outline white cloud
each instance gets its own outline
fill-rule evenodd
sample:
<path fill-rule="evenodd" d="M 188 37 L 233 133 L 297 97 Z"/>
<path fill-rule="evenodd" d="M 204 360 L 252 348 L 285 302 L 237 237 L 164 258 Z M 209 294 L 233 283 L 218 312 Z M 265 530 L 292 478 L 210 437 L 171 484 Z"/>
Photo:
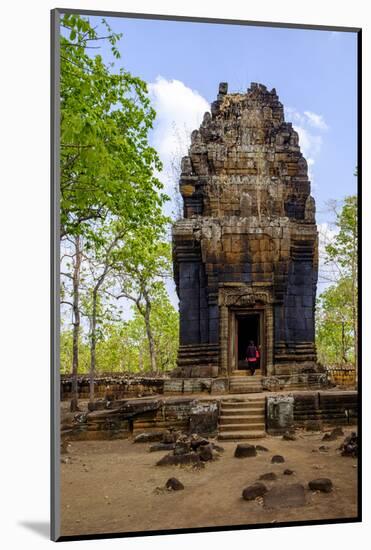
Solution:
<path fill-rule="evenodd" d="M 322 115 L 314 113 L 310 111 L 304 111 L 304 115 L 307 117 L 309 124 L 313 127 L 323 130 L 327 130 L 329 128 L 328 127 Z"/>
<path fill-rule="evenodd" d="M 308 163 L 312 165 L 315 163 L 315 159 L 320 152 L 322 145 L 323 141 L 322 136 L 314 134 L 310 132 L 305 128 L 301 126 L 295 125 L 294 128 L 298 132 L 299 136 L 299 143 L 302 152 Z"/>
<path fill-rule="evenodd" d="M 177 80 L 167 80 L 159 75 L 154 82 L 148 85 L 152 105 L 156 112 L 155 122 L 150 141 L 157 151 L 163 164 L 163 171 L 157 175 L 164 185 L 166 193 L 170 196 L 171 200 L 165 208 L 165 214 L 178 216 L 182 205 L 177 192 L 181 158 L 187 154 L 190 143 L 190 137 L 193 130 L 198 129 L 202 122 L 204 113 L 210 110 L 210 105 L 196 90 L 192 90 L 181 81 Z M 166 284 L 170 299 L 175 308 L 178 308 L 178 299 L 173 281 L 169 279 Z"/>
<path fill-rule="evenodd" d="M 210 105 L 196 90 L 192 90 L 179 80 L 168 80 L 158 75 L 155 82 L 148 84 L 152 104 L 157 114 L 154 129 L 152 135 L 152 142 L 159 154 L 164 166 L 164 172 L 161 179 L 171 179 L 172 165 L 180 162 L 182 156 L 186 155 L 190 142 L 190 136 L 192 131 L 199 128 L 205 112 L 210 110 Z M 170 183 L 164 180 L 165 185 Z"/>
<path fill-rule="evenodd" d="M 291 107 L 285 108 L 285 109 L 286 121 L 292 122 L 294 129 L 298 132 L 301 151 L 307 161 L 308 167 L 308 175 L 312 185 L 312 188 L 314 195 L 317 187 L 314 177 L 314 166 L 317 159 L 320 154 L 323 143 L 323 136 L 319 133 L 329 129 L 322 115 L 307 110 L 302 113 Z"/>
<path fill-rule="evenodd" d="M 338 269 L 334 263 L 325 263 L 326 255 L 326 246 L 332 243 L 339 230 L 337 227 L 332 224 L 326 222 L 317 224 L 319 242 L 319 266 L 318 289 L 318 294 L 321 294 L 324 290 L 338 279 L 339 275 Z"/>

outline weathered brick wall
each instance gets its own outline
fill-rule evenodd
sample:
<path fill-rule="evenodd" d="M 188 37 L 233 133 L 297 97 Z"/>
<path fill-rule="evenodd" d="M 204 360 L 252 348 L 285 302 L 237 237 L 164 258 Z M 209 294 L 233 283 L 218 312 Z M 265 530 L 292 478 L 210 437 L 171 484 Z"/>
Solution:
<path fill-rule="evenodd" d="M 113 402 L 109 408 L 86 413 L 68 413 L 63 415 L 61 429 L 62 439 L 77 440 L 91 440 L 125 438 L 144 432 L 165 431 L 169 429 L 202 434 L 216 435 L 219 405 L 217 400 L 211 398 L 200 400 L 183 397 L 185 398 L 149 399 L 133 400 Z"/>
<path fill-rule="evenodd" d="M 165 378 L 159 378 L 132 376 L 117 374 L 110 374 L 112 375 L 98 376 L 95 379 L 95 387 L 94 394 L 96 399 L 105 397 L 108 392 L 111 395 L 116 399 L 127 397 L 145 396 L 153 394 L 163 394 L 164 388 Z M 61 381 L 60 385 L 61 391 L 61 400 L 67 400 L 72 398 L 72 378 L 68 375 L 61 375 Z M 78 378 L 79 399 L 89 399 L 89 377 L 86 375 Z"/>
<path fill-rule="evenodd" d="M 356 384 L 356 372 L 353 366 L 347 367 L 331 367 L 327 368 L 328 374 L 330 381 L 338 386 L 350 387 L 354 387 Z"/>
<path fill-rule="evenodd" d="M 310 392 L 294 393 L 290 395 L 285 395 L 271 396 L 267 397 L 267 418 L 266 423 L 268 432 L 274 434 L 284 433 L 289 427 L 306 427 L 314 429 L 320 429 L 326 425 L 352 425 L 357 423 L 358 413 L 358 394 L 354 391 L 331 391 L 327 392 Z"/>
<path fill-rule="evenodd" d="M 230 308 L 247 307 L 265 311 L 265 329 L 264 356 L 266 375 L 298 372 L 302 367 L 316 370 L 316 353 L 314 343 L 314 310 L 318 265 L 318 250 L 314 200 L 311 196 L 306 162 L 300 150 L 297 133 L 289 122 L 285 122 L 283 108 L 274 89 L 269 92 L 264 85 L 253 84 L 245 94 L 227 94 L 227 84 L 221 83 L 217 100 L 212 104 L 211 113 L 206 113 L 199 129 L 193 132 L 189 155 L 182 160 L 180 188 L 184 203 L 184 218 L 173 226 L 173 244 L 175 280 L 180 302 L 180 346 L 178 358 L 179 377 L 213 377 L 228 374 L 233 368 L 230 364 L 226 342 L 230 335 Z"/>

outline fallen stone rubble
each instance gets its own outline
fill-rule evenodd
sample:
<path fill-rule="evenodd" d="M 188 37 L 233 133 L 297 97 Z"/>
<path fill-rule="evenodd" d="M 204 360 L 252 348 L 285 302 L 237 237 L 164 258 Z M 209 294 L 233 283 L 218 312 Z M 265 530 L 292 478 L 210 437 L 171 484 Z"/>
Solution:
<path fill-rule="evenodd" d="M 341 452 L 341 455 L 344 456 L 357 457 L 358 455 L 358 437 L 356 433 L 352 431 L 351 435 L 347 436 L 342 444 L 340 448 Z"/>
<path fill-rule="evenodd" d="M 150 447 L 149 451 L 152 452 L 155 450 L 168 450 L 167 446 L 171 445 L 171 449 L 169 453 L 165 455 L 156 463 L 158 466 L 175 465 L 190 465 L 202 467 L 204 463 L 219 458 L 220 454 L 224 449 L 213 442 L 196 434 L 189 435 L 165 432 L 162 439 L 168 442 L 172 435 L 174 440 L 172 444 L 163 442 Z"/>

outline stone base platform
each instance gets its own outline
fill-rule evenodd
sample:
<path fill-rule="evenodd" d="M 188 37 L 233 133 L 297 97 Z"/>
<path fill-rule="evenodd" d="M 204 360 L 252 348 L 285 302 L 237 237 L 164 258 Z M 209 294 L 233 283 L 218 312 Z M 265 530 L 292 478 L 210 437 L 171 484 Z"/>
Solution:
<path fill-rule="evenodd" d="M 264 436 L 265 432 L 275 435 L 281 434 L 291 428 L 300 427 L 319 430 L 328 425 L 353 425 L 357 423 L 358 407 L 358 396 L 356 391 L 322 391 L 280 392 L 232 395 L 216 395 L 194 394 L 190 396 L 159 396 L 148 398 L 120 400 L 108 403 L 97 402 L 99 408 L 91 412 L 66 413 L 61 416 L 61 440 L 93 440 L 127 438 L 142 432 L 161 432 L 172 430 L 214 437 L 221 435 L 225 439 L 240 439 Z"/>
<path fill-rule="evenodd" d="M 177 394 L 208 393 L 212 395 L 216 394 L 239 393 L 254 393 L 262 391 L 271 391 L 269 392 L 326 389 L 333 386 L 324 373 L 318 373 L 282 374 L 275 376 L 264 377 L 257 373 L 252 376 L 244 371 L 234 371 L 232 377 L 212 378 L 173 378 L 164 380 L 163 394 Z"/>

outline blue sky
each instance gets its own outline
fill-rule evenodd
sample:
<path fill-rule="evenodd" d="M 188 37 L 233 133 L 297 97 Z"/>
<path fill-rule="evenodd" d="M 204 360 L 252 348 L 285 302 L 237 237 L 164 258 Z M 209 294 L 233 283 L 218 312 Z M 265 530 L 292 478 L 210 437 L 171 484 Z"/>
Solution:
<path fill-rule="evenodd" d="M 177 168 L 183 155 L 187 154 L 190 132 L 200 125 L 204 112 L 210 109 L 210 103 L 216 99 L 219 82 L 227 80 L 230 92 L 246 91 L 252 81 L 263 83 L 270 89 L 275 88 L 284 106 L 286 120 L 292 123 L 298 132 L 301 149 L 308 162 L 312 190 L 317 206 L 317 220 L 320 238 L 320 273 L 318 285 L 319 294 L 326 288 L 331 269 L 324 264 L 324 247 L 334 236 L 333 216 L 326 205 L 332 198 L 340 202 L 345 196 L 356 193 L 356 179 L 353 174 L 357 161 L 357 33 L 184 22 L 115 18 L 106 18 L 113 30 L 124 35 L 119 44 L 122 59 L 114 61 L 108 44 L 102 41 L 102 47 L 92 52 L 101 54 L 105 62 L 115 62 L 115 70 L 122 67 L 147 82 L 152 103 L 157 113 L 155 125 L 149 140 L 158 152 L 165 168 L 159 176 L 172 200 L 166 208 L 167 215 L 175 211 L 174 190 L 177 186 L 178 177 Z M 91 24 L 98 26 L 98 35 L 107 35 L 106 30 L 100 26 L 101 18 L 90 17 Z M 170 280 L 167 285 L 172 303 L 178 306 L 173 284 Z"/>
<path fill-rule="evenodd" d="M 151 139 L 164 160 L 165 170 L 169 163 L 168 155 L 175 126 L 181 129 L 182 140 L 186 142 L 186 132 L 194 129 L 201 120 L 201 113 L 216 97 L 219 81 L 227 81 L 231 92 L 245 90 L 253 82 L 259 82 L 276 89 L 285 108 L 286 120 L 291 121 L 298 130 L 304 154 L 309 162 L 314 195 L 317 203 L 317 218 L 319 223 L 327 221 L 329 215 L 323 212 L 328 199 L 339 199 L 356 191 L 356 179 L 353 174 L 356 165 L 357 139 L 356 111 L 357 107 L 357 39 L 354 33 L 215 24 L 115 18 L 107 19 L 114 31 L 124 33 L 119 48 L 123 57 L 115 64 L 121 66 L 150 83 L 151 96 L 159 117 Z M 107 46 L 100 50 L 106 60 L 112 59 Z M 163 179 L 172 179 L 168 170 Z M 181 149 L 185 153 L 187 144 L 183 142 Z M 91 18 L 93 23 L 99 22 L 98 18 Z"/>

